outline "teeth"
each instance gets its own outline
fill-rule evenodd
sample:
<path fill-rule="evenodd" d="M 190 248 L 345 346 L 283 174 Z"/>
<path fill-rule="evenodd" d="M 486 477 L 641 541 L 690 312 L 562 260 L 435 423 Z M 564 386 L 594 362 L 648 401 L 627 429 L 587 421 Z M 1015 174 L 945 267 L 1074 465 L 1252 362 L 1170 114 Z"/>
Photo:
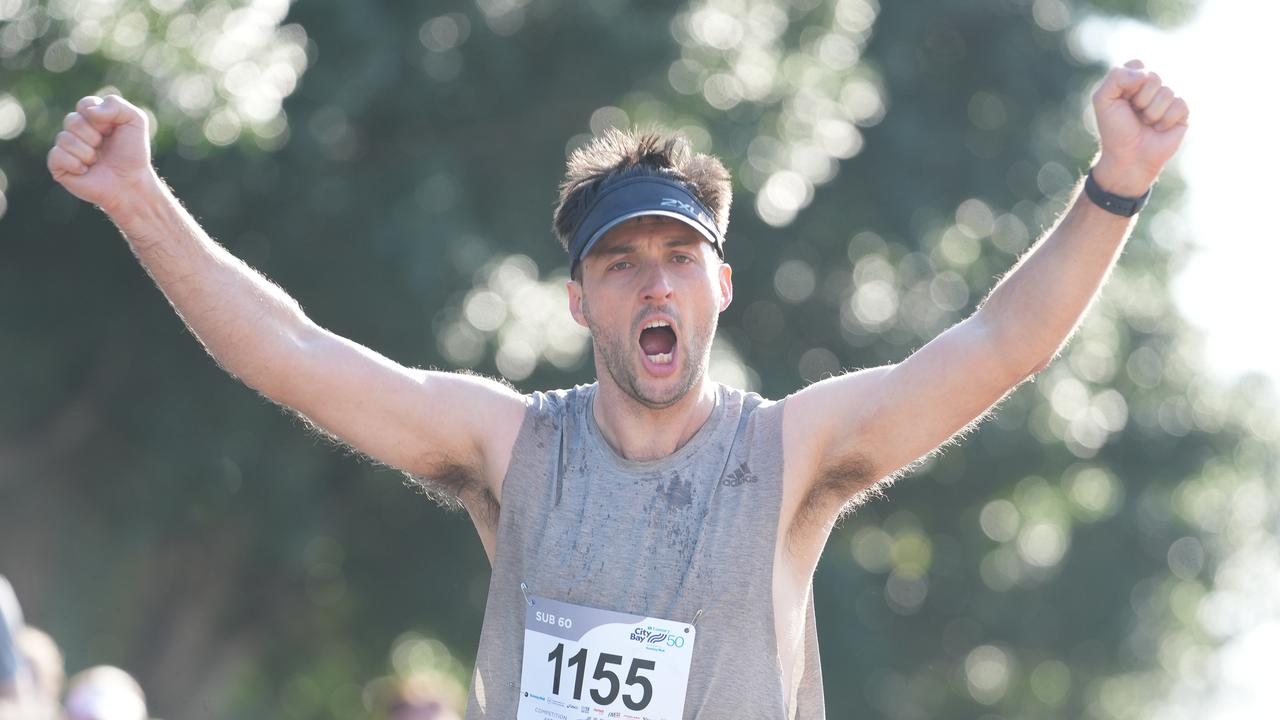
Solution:
<path fill-rule="evenodd" d="M 658 354 L 646 355 L 649 360 L 655 364 L 667 364 L 671 363 L 673 357 L 673 353 L 662 353 Z"/>
<path fill-rule="evenodd" d="M 655 328 L 660 327 L 669 327 L 669 323 L 665 321 L 661 320 L 656 320 L 647 324 L 644 328 L 645 329 Z"/>

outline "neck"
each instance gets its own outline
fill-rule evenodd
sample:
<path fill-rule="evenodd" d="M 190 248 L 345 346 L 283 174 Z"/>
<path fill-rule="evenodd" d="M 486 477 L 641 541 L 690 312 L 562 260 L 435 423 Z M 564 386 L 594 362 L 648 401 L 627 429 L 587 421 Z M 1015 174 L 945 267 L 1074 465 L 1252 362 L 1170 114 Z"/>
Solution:
<path fill-rule="evenodd" d="M 687 443 L 705 423 L 714 409 L 716 402 L 716 385 L 704 377 L 690 392 L 670 407 L 659 409 L 648 408 L 623 392 L 612 382 L 600 380 L 593 405 L 593 416 L 604 438 L 614 451 L 627 460 L 642 461 L 659 459 L 670 455 Z"/>

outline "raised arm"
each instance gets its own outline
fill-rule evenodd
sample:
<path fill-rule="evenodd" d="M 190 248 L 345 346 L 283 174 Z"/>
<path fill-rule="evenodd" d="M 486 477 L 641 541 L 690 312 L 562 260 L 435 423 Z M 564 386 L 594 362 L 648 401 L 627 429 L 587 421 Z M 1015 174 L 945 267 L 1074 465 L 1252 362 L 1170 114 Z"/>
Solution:
<path fill-rule="evenodd" d="M 821 528 L 829 524 L 853 496 L 929 454 L 975 422 L 1016 386 L 1047 366 L 1075 329 L 1119 256 L 1134 222 L 1097 206 L 1078 190 L 1057 225 L 1029 250 L 993 290 L 973 315 L 952 327 L 900 363 L 858 371 L 809 386 L 785 401 L 784 424 L 788 484 L 784 497 L 784 512 L 794 528 Z M 1110 71 L 1093 97 L 1102 147 L 1093 174 L 1104 191 L 1127 197 L 1140 196 L 1150 187 L 1181 142 L 1187 128 L 1188 107 L 1136 60 Z"/>
<path fill-rule="evenodd" d="M 272 400 L 298 412 L 325 431 L 376 460 L 436 483 L 437 488 L 462 500 L 479 528 L 495 519 L 501 481 L 525 408 L 523 396 L 498 382 L 478 377 L 405 368 L 373 351 L 331 333 L 309 320 L 292 297 L 209 238 L 155 173 L 151 164 L 146 115 L 122 98 L 83 98 L 68 116 L 47 161 L 52 176 L 76 196 L 101 207 L 124 234 L 131 249 L 186 324 L 221 367 Z"/>

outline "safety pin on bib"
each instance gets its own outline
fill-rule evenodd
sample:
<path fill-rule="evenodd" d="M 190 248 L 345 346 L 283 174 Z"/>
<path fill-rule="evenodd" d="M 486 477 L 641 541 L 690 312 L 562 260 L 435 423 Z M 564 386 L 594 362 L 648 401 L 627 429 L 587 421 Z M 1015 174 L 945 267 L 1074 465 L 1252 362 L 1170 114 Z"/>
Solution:
<path fill-rule="evenodd" d="M 528 592 L 528 588 L 526 583 L 522 581 L 520 584 L 520 588 L 523 595 L 528 605 L 532 606 L 535 604 L 530 598 Z"/>

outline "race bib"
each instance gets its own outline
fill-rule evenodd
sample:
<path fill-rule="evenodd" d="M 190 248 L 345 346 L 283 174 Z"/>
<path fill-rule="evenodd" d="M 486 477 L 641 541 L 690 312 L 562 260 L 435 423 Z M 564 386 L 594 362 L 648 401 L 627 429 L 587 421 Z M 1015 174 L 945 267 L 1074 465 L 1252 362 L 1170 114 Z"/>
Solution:
<path fill-rule="evenodd" d="M 581 720 L 585 718 L 621 718 L 625 720 L 678 720 L 682 719 L 696 629 L 690 624 L 587 607 L 530 595 L 526 613 L 520 695 L 517 720 Z"/>

